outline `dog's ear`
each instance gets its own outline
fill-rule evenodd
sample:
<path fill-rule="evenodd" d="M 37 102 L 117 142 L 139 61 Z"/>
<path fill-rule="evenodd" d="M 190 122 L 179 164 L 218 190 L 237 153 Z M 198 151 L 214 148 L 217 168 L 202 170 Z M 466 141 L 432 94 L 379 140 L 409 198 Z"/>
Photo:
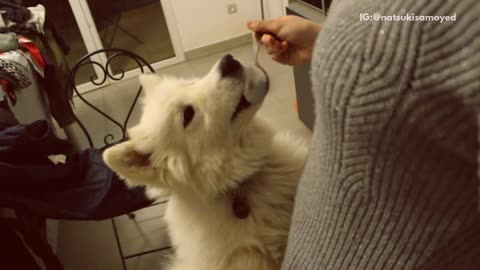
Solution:
<path fill-rule="evenodd" d="M 159 83 L 161 79 L 160 78 L 158 75 L 150 73 L 146 74 L 141 74 L 139 77 L 139 79 L 140 83 L 144 89 L 148 89 L 147 90 L 152 88 Z"/>
<path fill-rule="evenodd" d="M 103 158 L 108 167 L 114 171 L 123 178 L 127 180 L 127 183 L 134 186 L 137 185 L 141 185 L 152 184 L 158 176 L 155 168 L 151 165 L 149 153 L 142 153 L 136 148 L 133 142 L 127 141 L 113 146 L 104 151 Z"/>
<path fill-rule="evenodd" d="M 155 159 L 151 153 L 145 153 L 139 150 L 132 141 L 127 141 L 113 146 L 104 151 L 103 158 L 107 166 L 115 172 L 131 186 L 144 186 L 158 188 L 166 188 L 170 189 L 187 184 L 189 179 L 193 179 L 190 173 L 188 159 L 178 154 L 165 155 L 155 161 Z"/>

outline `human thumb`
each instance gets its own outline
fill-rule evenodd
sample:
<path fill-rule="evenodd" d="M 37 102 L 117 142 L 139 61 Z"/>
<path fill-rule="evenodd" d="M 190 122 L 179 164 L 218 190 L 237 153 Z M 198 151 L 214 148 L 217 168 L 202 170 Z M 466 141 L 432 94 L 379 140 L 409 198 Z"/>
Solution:
<path fill-rule="evenodd" d="M 248 21 L 247 23 L 247 27 L 253 31 L 256 32 L 265 32 L 270 33 L 277 34 L 279 23 L 273 20 L 262 20 L 260 21 Z"/>
<path fill-rule="evenodd" d="M 250 30 L 255 31 L 257 31 L 256 28 L 257 30 L 257 26 L 259 21 L 247 21 L 247 26 Z"/>

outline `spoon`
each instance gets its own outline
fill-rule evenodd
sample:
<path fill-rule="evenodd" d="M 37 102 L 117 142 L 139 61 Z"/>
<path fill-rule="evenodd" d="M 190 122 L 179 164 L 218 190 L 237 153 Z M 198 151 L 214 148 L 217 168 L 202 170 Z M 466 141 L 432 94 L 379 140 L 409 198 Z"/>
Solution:
<path fill-rule="evenodd" d="M 253 43 L 252 41 L 253 55 L 254 64 L 257 66 L 261 66 L 259 64 L 258 58 L 260 45 L 260 40 L 263 33 L 257 32 L 256 32 L 252 34 Z"/>
<path fill-rule="evenodd" d="M 255 88 L 250 91 L 246 97 L 248 101 L 255 104 L 261 102 L 265 96 L 268 90 L 269 86 L 269 80 L 268 75 L 263 67 L 259 63 L 259 51 L 261 46 L 260 43 L 260 39 L 263 33 L 257 32 L 252 35 L 252 50 L 254 63 L 254 67 L 260 70 L 262 72 L 254 72 L 251 74 L 255 81 L 257 81 Z"/>

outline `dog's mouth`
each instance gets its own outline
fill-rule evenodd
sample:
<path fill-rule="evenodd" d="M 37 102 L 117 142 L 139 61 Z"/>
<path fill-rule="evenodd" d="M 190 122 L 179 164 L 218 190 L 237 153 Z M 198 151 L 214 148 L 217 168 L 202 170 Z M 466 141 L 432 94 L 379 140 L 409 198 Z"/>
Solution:
<path fill-rule="evenodd" d="M 245 68 L 245 88 L 236 107 L 232 116 L 232 121 L 236 118 L 240 112 L 249 108 L 253 105 L 260 104 L 263 100 L 268 92 L 269 88 L 269 79 L 267 73 L 261 67 L 256 66 Z"/>
<path fill-rule="evenodd" d="M 232 115 L 232 120 L 233 120 L 237 117 L 240 112 L 248 108 L 252 105 L 245 97 L 246 96 L 242 95 L 239 102 L 234 111 Z"/>

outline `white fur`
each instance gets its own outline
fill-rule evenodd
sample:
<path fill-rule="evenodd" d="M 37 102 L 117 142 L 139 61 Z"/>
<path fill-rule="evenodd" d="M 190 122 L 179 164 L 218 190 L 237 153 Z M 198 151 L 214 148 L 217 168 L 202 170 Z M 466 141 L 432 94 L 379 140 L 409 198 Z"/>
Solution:
<path fill-rule="evenodd" d="M 271 270 L 280 268 L 285 250 L 296 188 L 307 153 L 305 145 L 284 134 L 275 134 L 266 123 L 254 116 L 261 104 L 255 104 L 240 113 L 232 121 L 232 115 L 242 95 L 252 85 L 246 71 L 241 78 L 220 78 L 217 63 L 206 76 L 200 79 L 161 78 L 154 75 L 141 75 L 140 80 L 145 90 L 144 111 L 139 124 L 129 130 L 130 140 L 105 150 L 104 157 L 107 164 L 131 185 L 146 185 L 152 194 L 166 189 L 170 196 L 165 216 L 175 253 L 169 270 Z M 231 191 L 240 188 L 246 192 L 251 214 L 243 220 L 233 214 Z M 195 117 L 185 129 L 182 121 L 182 113 L 185 105 L 192 105 L 195 109 Z"/>

